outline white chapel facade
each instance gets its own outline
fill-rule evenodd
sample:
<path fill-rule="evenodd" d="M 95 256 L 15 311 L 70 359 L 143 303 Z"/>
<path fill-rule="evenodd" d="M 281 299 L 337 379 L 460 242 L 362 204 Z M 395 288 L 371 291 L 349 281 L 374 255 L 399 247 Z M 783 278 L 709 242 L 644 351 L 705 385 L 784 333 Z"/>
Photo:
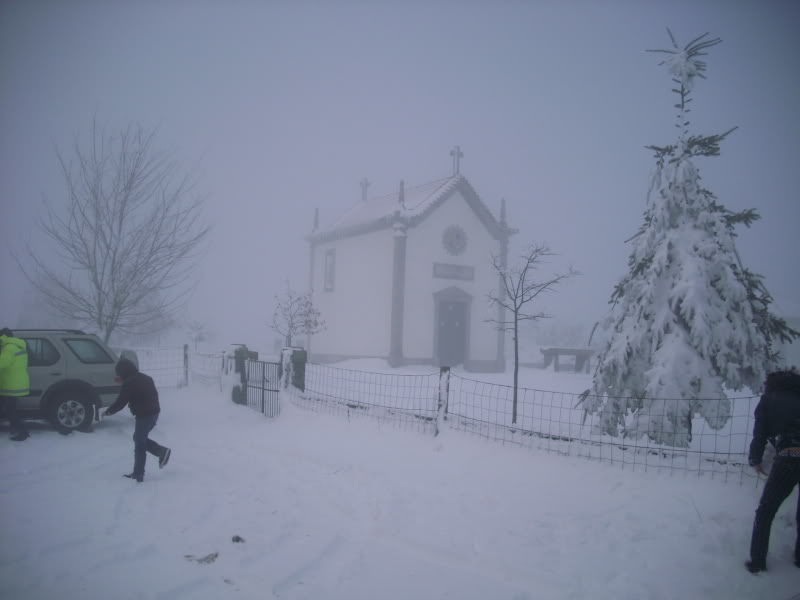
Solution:
<path fill-rule="evenodd" d="M 312 336 L 309 341 L 309 360 L 322 363 L 358 358 L 384 358 L 393 366 L 410 365 L 461 366 L 470 371 L 496 372 L 505 370 L 504 336 L 489 319 L 504 321 L 502 306 L 489 307 L 488 293 L 498 290 L 499 276 L 492 264 L 492 256 L 498 256 L 506 263 L 509 236 L 515 232 L 506 225 L 504 204 L 497 220 L 458 168 L 459 149 L 455 148 L 454 175 L 419 186 L 405 188 L 402 182 L 397 193 L 369 199 L 366 192 L 368 183 L 362 180 L 362 199 L 329 228 L 319 229 L 316 217 L 314 231 L 307 237 L 310 245 L 310 284 L 314 304 L 326 322 L 325 330 Z"/>

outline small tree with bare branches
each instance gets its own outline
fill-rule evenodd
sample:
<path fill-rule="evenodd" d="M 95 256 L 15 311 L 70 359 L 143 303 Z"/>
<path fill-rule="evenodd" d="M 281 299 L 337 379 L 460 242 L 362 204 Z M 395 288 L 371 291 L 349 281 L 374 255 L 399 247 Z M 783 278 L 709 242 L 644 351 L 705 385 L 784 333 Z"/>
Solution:
<path fill-rule="evenodd" d="M 514 345 L 514 359 L 512 425 L 517 423 L 518 393 L 519 349 L 520 323 L 524 321 L 534 321 L 552 316 L 542 312 L 528 312 L 525 306 L 545 292 L 552 291 L 554 287 L 565 279 L 573 276 L 577 273 L 571 269 L 567 273 L 555 274 L 545 280 L 534 280 L 533 275 L 546 258 L 555 255 L 546 245 L 532 245 L 521 254 L 519 263 L 511 268 L 507 266 L 501 255 L 492 256 L 492 266 L 499 276 L 500 284 L 498 291 L 489 294 L 490 305 L 499 305 L 505 309 L 505 319 L 487 319 L 488 323 L 493 323 L 499 331 L 511 332 Z"/>
<path fill-rule="evenodd" d="M 185 330 L 193 342 L 195 351 L 197 348 L 198 342 L 204 342 L 210 338 L 210 334 L 205 322 L 195 319 L 190 319 L 185 324 Z"/>
<path fill-rule="evenodd" d="M 77 138 L 70 159 L 57 150 L 57 155 L 66 186 L 66 203 L 63 212 L 48 203 L 39 224 L 41 231 L 54 243 L 60 260 L 51 259 L 28 248 L 34 266 L 26 275 L 48 304 L 65 318 L 96 328 L 107 342 L 114 331 L 126 333 L 148 333 L 157 326 L 160 319 L 174 312 L 190 292 L 190 277 L 196 264 L 191 260 L 210 228 L 201 224 L 202 198 L 197 195 L 189 177 L 178 173 L 175 162 L 155 151 L 155 132 L 131 124 L 117 135 L 108 134 L 93 121 L 89 143 L 83 147 Z"/>
<path fill-rule="evenodd" d="M 293 338 L 299 334 L 308 336 L 323 331 L 326 326 L 325 322 L 321 317 L 320 311 L 314 307 L 312 300 L 312 294 L 310 290 L 303 294 L 294 291 L 287 281 L 285 294 L 281 297 L 275 295 L 275 307 L 271 327 L 275 332 L 283 336 L 287 347 L 291 347 Z"/>

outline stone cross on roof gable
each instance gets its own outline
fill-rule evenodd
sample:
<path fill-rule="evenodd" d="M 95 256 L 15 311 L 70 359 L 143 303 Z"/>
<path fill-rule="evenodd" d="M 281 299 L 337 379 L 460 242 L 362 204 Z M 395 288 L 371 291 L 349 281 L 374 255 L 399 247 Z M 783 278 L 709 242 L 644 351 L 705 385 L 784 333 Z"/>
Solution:
<path fill-rule="evenodd" d="M 460 160 L 464 155 L 462 151 L 460 150 L 460 146 L 456 145 L 453 150 L 450 151 L 450 154 L 453 158 L 453 175 L 459 174 L 460 170 Z"/>
<path fill-rule="evenodd" d="M 371 184 L 366 177 L 359 182 L 361 187 L 361 196 L 362 202 L 367 202 L 367 189 Z"/>

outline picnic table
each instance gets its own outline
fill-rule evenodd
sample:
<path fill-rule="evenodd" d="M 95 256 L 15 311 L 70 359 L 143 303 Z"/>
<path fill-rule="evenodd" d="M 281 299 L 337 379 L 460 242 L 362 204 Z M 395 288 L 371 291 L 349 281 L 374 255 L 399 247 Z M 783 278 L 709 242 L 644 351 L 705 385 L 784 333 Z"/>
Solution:
<path fill-rule="evenodd" d="M 569 356 L 574 357 L 575 361 L 574 372 L 589 372 L 589 367 L 590 359 L 594 352 L 591 348 L 573 348 L 549 347 L 540 349 L 544 359 L 544 368 L 548 368 L 552 363 L 554 366 L 554 370 L 559 372 L 559 358 L 562 356 Z"/>

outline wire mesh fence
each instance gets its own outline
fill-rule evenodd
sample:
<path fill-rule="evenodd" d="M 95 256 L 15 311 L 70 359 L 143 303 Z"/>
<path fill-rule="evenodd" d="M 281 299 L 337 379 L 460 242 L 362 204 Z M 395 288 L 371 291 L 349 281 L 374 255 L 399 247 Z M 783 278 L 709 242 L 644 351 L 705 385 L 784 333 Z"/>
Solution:
<path fill-rule="evenodd" d="M 190 383 L 198 383 L 217 386 L 222 392 L 223 382 L 223 376 L 225 368 L 225 354 L 221 352 L 212 353 L 195 351 L 188 354 L 189 370 L 189 379 Z"/>
<path fill-rule="evenodd" d="M 187 351 L 185 347 L 130 347 L 123 350 L 135 352 L 140 370 L 152 377 L 157 387 L 164 388 L 182 387 L 188 383 L 188 362 Z M 118 355 L 122 353 L 123 349 L 114 348 Z"/>
<path fill-rule="evenodd" d="M 172 388 L 185 386 L 192 382 L 217 386 L 222 389 L 222 378 L 224 370 L 224 352 L 213 353 L 192 351 L 186 346 L 178 347 L 144 347 L 114 348 L 119 355 L 124 351 L 133 351 L 138 361 L 139 369 L 152 377 L 157 387 L 162 388 Z"/>
<path fill-rule="evenodd" d="M 653 441 L 666 437 L 663 431 L 652 430 L 642 435 L 627 435 L 635 418 L 660 427 L 670 424 L 671 404 L 686 401 L 665 399 L 648 405 L 652 412 L 627 415 L 617 437 L 603 433 L 599 415 L 585 413 L 580 404 L 580 394 L 518 388 L 516 422 L 513 413 L 513 386 L 487 383 L 453 374 L 450 378 L 447 408 L 447 427 L 505 443 L 511 443 L 565 455 L 573 455 L 642 469 L 657 468 L 723 477 L 756 477 L 745 469 L 752 428 L 752 415 L 758 400 L 757 395 L 728 399 L 713 399 L 706 402 L 732 403 L 732 415 L 724 426 L 716 430 L 711 428 L 702 417 L 694 417 L 685 425 L 686 432 L 674 435 L 681 445 L 677 446 Z"/>
<path fill-rule="evenodd" d="M 308 363 L 305 367 L 305 391 L 289 387 L 291 400 L 301 408 L 352 418 L 372 418 L 399 428 L 434 434 L 442 427 L 466 432 L 486 439 L 569 456 L 577 456 L 632 468 L 659 469 L 725 478 L 758 479 L 746 466 L 757 395 L 705 401 L 730 402 L 730 417 L 720 429 L 714 429 L 700 416 L 689 417 L 677 445 L 654 441 L 668 438 L 662 430 L 634 436 L 629 434 L 633 419 L 654 423 L 669 423 L 675 404 L 686 400 L 661 400 L 646 405 L 636 414 L 627 414 L 616 435 L 604 434 L 598 414 L 586 414 L 580 404 L 580 394 L 518 387 L 516 412 L 513 405 L 514 386 L 485 382 L 445 371 L 426 374 L 372 372 Z M 152 376 L 159 387 L 180 387 L 189 381 L 222 386 L 225 373 L 233 368 L 233 358 L 222 353 L 188 352 L 187 348 L 135 348 L 142 370 Z M 247 383 L 246 403 L 270 418 L 280 415 L 278 363 L 246 360 Z"/>
<path fill-rule="evenodd" d="M 305 391 L 292 390 L 292 401 L 304 408 L 348 417 L 371 417 L 400 427 L 435 433 L 442 424 L 452 430 L 461 430 L 490 440 L 513 444 L 568 456 L 577 456 L 632 468 L 661 469 L 724 478 L 757 478 L 745 467 L 752 428 L 752 415 L 759 397 L 753 396 L 717 400 L 732 404 L 732 415 L 721 429 L 712 429 L 702 417 L 695 416 L 686 424 L 687 436 L 673 438 L 679 441 L 679 446 L 653 441 L 666 437 L 657 433 L 633 436 L 629 435 L 631 421 L 636 418 L 655 423 L 669 423 L 669 414 L 656 414 L 656 410 L 670 410 L 670 404 L 686 400 L 664 400 L 650 404 L 652 413 L 628 415 L 617 436 L 602 433 L 598 414 L 585 414 L 579 403 L 580 394 L 521 388 L 517 390 L 516 419 L 513 404 L 513 386 L 484 382 L 447 372 L 419 375 L 367 372 L 310 363 L 306 365 Z M 437 419 L 437 412 L 443 412 L 443 419 Z"/>
<path fill-rule="evenodd" d="M 439 373 L 419 375 L 377 373 L 345 369 L 308 363 L 305 372 L 305 391 L 292 390 L 292 401 L 306 409 L 345 416 L 349 418 L 368 417 L 375 418 L 401 428 L 434 433 L 439 392 Z"/>

